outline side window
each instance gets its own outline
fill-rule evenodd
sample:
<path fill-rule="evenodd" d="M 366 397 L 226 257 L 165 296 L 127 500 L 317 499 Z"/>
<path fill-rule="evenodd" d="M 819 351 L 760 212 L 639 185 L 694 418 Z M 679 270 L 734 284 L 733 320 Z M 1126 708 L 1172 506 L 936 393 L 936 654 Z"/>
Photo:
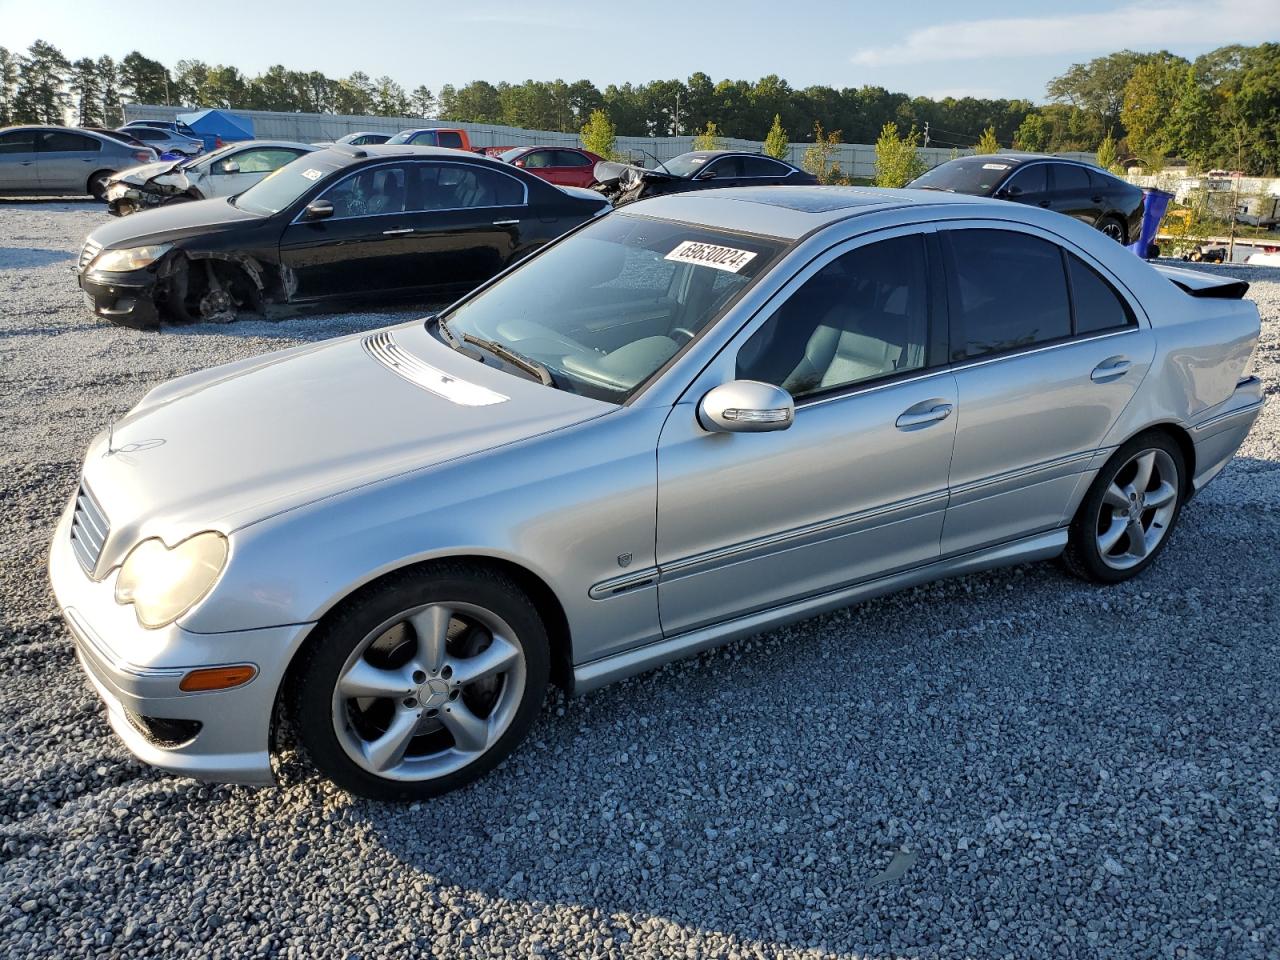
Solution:
<path fill-rule="evenodd" d="M 567 150 L 560 150 L 555 152 L 555 165 L 561 167 L 584 167 L 590 165 L 591 161 L 585 156 L 577 151 Z"/>
<path fill-rule="evenodd" d="M 261 173 L 273 171 L 297 158 L 300 154 L 296 151 L 280 148 L 261 148 L 241 152 L 233 158 L 239 166 L 239 173 Z"/>
<path fill-rule="evenodd" d="M 1087 192 L 1090 188 L 1089 174 L 1084 167 L 1068 164 L 1054 164 L 1054 174 L 1055 190 L 1059 192 Z"/>
<path fill-rule="evenodd" d="M 442 147 L 461 149 L 463 145 L 462 139 L 460 133 L 449 131 L 437 133 L 438 145 Z"/>
<path fill-rule="evenodd" d="M 160 129 L 140 126 L 132 129 L 132 135 L 136 138 L 145 141 L 157 141 L 166 140 L 170 138 L 169 132 Z"/>
<path fill-rule="evenodd" d="M 78 134 L 58 131 L 50 131 L 41 136 L 38 149 L 43 152 L 97 152 L 101 150 L 101 143 L 96 139 Z"/>
<path fill-rule="evenodd" d="M 1102 276 L 1074 255 L 1068 253 L 1067 258 L 1075 320 L 1075 333 L 1083 334 L 1127 327 L 1136 325 L 1136 317 L 1127 303 Z"/>
<path fill-rule="evenodd" d="M 554 166 L 553 152 L 546 150 L 539 150 L 527 154 L 523 159 L 525 168 L 530 169 L 539 169 Z"/>
<path fill-rule="evenodd" d="M 783 303 L 743 346 L 737 357 L 737 378 L 758 380 L 781 386 L 799 398 L 925 366 L 928 322 L 928 275 L 923 236 L 913 235 L 876 242 L 841 255 L 808 280 Z"/>
<path fill-rule="evenodd" d="M 791 173 L 790 168 L 764 157 L 749 156 L 740 158 L 742 169 L 741 177 L 785 177 Z"/>
<path fill-rule="evenodd" d="M 408 142 L 413 145 L 428 145 L 433 146 L 438 145 L 435 131 L 425 131 L 413 135 Z"/>
<path fill-rule="evenodd" d="M 742 157 L 728 156 L 715 161 L 706 168 L 714 171 L 716 179 L 738 178 L 742 176 Z"/>
<path fill-rule="evenodd" d="M 1047 174 L 1049 165 L 1044 163 L 1034 163 L 1016 172 L 1003 189 L 1007 191 L 1008 197 L 1015 197 L 1045 194 L 1048 189 Z"/>
<path fill-rule="evenodd" d="M 940 232 L 948 253 L 952 360 L 961 360 L 1011 350 L 1071 335 L 1070 303 L 1060 247 L 1043 239 L 1010 231 L 979 229 L 957 229 Z"/>
<path fill-rule="evenodd" d="M 411 200 L 411 209 L 428 211 L 487 207 L 518 206 L 525 202 L 524 184 L 515 178 L 476 166 L 460 164 L 439 163 L 435 164 L 419 164 L 416 194 Z"/>
<path fill-rule="evenodd" d="M 401 165 L 388 165 L 364 170 L 339 182 L 323 194 L 322 198 L 334 205 L 333 219 L 380 215 L 403 212 L 406 208 L 406 168 Z"/>
<path fill-rule="evenodd" d="M 0 135 L 0 154 L 21 153 L 35 152 L 35 145 L 36 131 L 26 130 L 12 132 Z"/>

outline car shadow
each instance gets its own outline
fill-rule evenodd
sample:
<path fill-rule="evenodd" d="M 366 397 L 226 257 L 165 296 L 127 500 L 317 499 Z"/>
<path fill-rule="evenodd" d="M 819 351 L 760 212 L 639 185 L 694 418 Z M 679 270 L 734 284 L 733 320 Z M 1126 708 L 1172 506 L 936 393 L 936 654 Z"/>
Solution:
<path fill-rule="evenodd" d="M 33 269 L 63 263 L 72 264 L 75 260 L 75 254 L 64 250 L 45 248 L 17 247 L 8 247 L 0 246 L 0 271 Z"/>
<path fill-rule="evenodd" d="M 1242 509 L 1259 539 L 1277 535 L 1280 463 L 1239 456 L 1220 479 L 1185 509 L 1183 526 L 1149 574 L 1108 589 L 1077 581 L 1050 561 L 932 583 L 784 627 L 571 700 L 553 693 L 527 742 L 495 772 L 453 795 L 407 806 L 353 800 L 345 815 L 378 841 L 405 871 L 497 901 L 573 906 L 592 918 L 628 914 L 773 947 L 855 950 L 903 932 L 888 916 L 924 917 L 894 955 L 911 956 L 988 899 L 990 890 L 1018 891 L 1027 915 L 1059 916 L 1062 890 L 1087 898 L 1106 852 L 1126 862 L 1145 862 L 1146 839 L 1099 830 L 1098 814 L 1155 819 L 1163 804 L 1193 804 L 1219 746 L 1209 741 L 1188 745 L 1200 767 L 1167 753 L 1183 721 L 1175 690 L 1223 687 L 1209 733 L 1226 743 L 1257 720 L 1253 699 L 1240 693 L 1276 671 L 1269 650 L 1213 626 L 1236 595 L 1271 594 L 1273 563 L 1203 565 L 1205 555 L 1231 556 Z M 1153 904 L 1186 878 L 1167 864 L 1125 888 L 1132 901 Z M 1113 794 L 1108 770 L 1147 770 L 1160 787 L 1154 798 Z M 1234 762 L 1265 767 L 1256 736 Z M 1153 619 L 1156 609 L 1182 626 L 1173 633 Z M 1125 702 L 1125 723 L 1101 722 Z"/>

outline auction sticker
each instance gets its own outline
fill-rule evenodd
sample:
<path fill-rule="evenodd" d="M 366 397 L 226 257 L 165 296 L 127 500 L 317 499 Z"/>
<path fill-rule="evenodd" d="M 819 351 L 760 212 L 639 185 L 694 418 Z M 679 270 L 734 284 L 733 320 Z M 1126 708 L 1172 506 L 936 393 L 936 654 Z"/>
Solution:
<path fill-rule="evenodd" d="M 1009 168 L 1009 164 L 993 163 L 984 163 L 981 169 L 988 170 L 1005 170 Z"/>
<path fill-rule="evenodd" d="M 669 261 L 689 263 L 706 266 L 716 269 L 734 273 L 738 272 L 756 256 L 755 252 L 694 241 L 683 241 L 663 258 Z"/>
<path fill-rule="evenodd" d="M 312 168 L 305 169 L 301 175 L 308 180 L 315 181 L 323 176 L 323 171 Z"/>

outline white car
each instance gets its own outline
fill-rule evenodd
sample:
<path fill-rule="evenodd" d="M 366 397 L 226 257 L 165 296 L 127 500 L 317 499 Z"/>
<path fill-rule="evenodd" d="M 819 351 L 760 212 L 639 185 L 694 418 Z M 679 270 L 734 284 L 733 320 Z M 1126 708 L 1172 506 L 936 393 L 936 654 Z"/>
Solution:
<path fill-rule="evenodd" d="M 303 154 L 315 151 L 317 146 L 297 142 L 256 140 L 230 144 L 194 160 L 163 161 L 141 165 L 118 173 L 107 182 L 106 195 L 109 210 L 113 215 L 124 216 L 145 208 L 176 202 L 237 195 Z"/>

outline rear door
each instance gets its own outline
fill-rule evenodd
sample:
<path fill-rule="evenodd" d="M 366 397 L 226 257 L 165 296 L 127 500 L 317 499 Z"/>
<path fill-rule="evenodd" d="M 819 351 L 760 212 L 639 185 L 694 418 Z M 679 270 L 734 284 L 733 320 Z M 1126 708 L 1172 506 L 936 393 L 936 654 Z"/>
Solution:
<path fill-rule="evenodd" d="M 1091 226 L 1095 224 L 1101 215 L 1100 197 L 1096 198 L 1096 191 L 1090 179 L 1088 170 L 1081 165 L 1064 163 L 1051 163 L 1051 178 L 1050 209 L 1072 216 Z"/>
<path fill-rule="evenodd" d="M 1134 308 L 1099 266 L 1079 251 L 1064 248 L 1029 228 L 1007 224 L 996 230 L 988 223 L 939 227 L 948 276 L 952 360 L 961 411 L 949 477 L 951 497 L 941 543 L 943 555 L 961 553 L 1061 526 L 1077 489 L 1111 429 L 1141 383 L 1154 355 L 1154 340 Z"/>
<path fill-rule="evenodd" d="M 40 131 L 33 129 L 21 129 L 0 134 L 0 190 L 35 191 L 40 186 L 37 162 L 36 139 Z"/>
<path fill-rule="evenodd" d="M 89 176 L 101 168 L 101 142 L 93 137 L 72 132 L 54 130 L 41 133 L 37 140 L 37 163 L 40 188 L 78 193 L 88 193 Z"/>

